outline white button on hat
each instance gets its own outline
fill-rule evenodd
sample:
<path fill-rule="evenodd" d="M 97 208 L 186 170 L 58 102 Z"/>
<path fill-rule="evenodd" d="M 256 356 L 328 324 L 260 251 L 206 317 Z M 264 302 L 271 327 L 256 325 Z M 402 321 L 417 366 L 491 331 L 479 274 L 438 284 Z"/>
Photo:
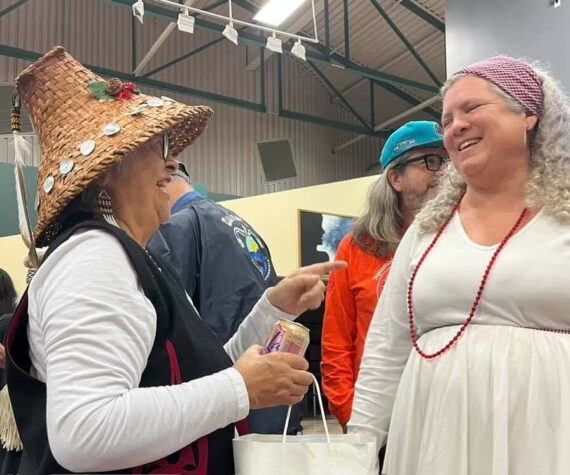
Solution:
<path fill-rule="evenodd" d="M 43 189 L 45 193 L 50 193 L 50 192 L 53 188 L 54 184 L 54 180 L 53 176 L 49 175 L 44 181 L 43 185 Z"/>
<path fill-rule="evenodd" d="M 64 175 L 68 174 L 73 168 L 74 166 L 74 162 L 72 158 L 67 158 L 61 162 L 59 169 L 61 174 Z"/>
<path fill-rule="evenodd" d="M 82 155 L 87 156 L 91 154 L 95 148 L 97 143 L 93 140 L 87 140 L 83 142 L 82 142 L 79 147 L 82 154 Z"/>
<path fill-rule="evenodd" d="M 151 107 L 162 107 L 164 104 L 164 100 L 159 98 L 149 98 L 151 99 L 147 100 L 147 105 Z"/>
<path fill-rule="evenodd" d="M 108 136 L 112 136 L 117 134 L 121 129 L 120 125 L 119 124 L 115 122 L 111 122 L 104 127 L 103 131 L 104 135 Z"/>

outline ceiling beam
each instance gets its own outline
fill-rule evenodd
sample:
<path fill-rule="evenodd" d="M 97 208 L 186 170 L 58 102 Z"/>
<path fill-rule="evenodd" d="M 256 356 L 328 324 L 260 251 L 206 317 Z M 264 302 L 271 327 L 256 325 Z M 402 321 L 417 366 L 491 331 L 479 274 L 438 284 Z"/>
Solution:
<path fill-rule="evenodd" d="M 399 4 L 411 11 L 424 20 L 440 31 L 440 32 L 445 33 L 445 23 L 431 12 L 421 5 L 416 2 L 412 0 L 399 0 Z"/>
<path fill-rule="evenodd" d="M 30 0 L 20 0 L 1 11 L 0 12 L 0 18 L 8 14 L 14 10 L 18 8 L 29 1 Z"/>
<path fill-rule="evenodd" d="M 324 74 L 320 71 L 318 67 L 313 64 L 310 60 L 308 63 L 320 78 L 325 84 L 341 101 L 345 106 L 352 114 L 365 128 L 369 128 L 370 126 L 366 121 L 355 109 L 342 95 Z"/>
<path fill-rule="evenodd" d="M 189 58 L 219 43 L 223 42 L 226 39 L 222 37 L 223 38 L 217 38 L 194 49 L 189 52 L 174 59 L 140 76 L 141 78 L 149 77 L 180 62 Z"/>
<path fill-rule="evenodd" d="M 395 23 L 385 10 L 379 3 L 377 0 L 369 0 L 393 31 L 404 44 L 420 65 L 437 86 L 441 86 L 441 82 L 414 47 Z"/>
<path fill-rule="evenodd" d="M 414 96 L 395 86 L 390 84 L 375 82 L 377 85 L 413 106 L 420 104 L 422 101 Z M 441 112 L 431 107 L 428 107 L 424 110 L 430 115 L 438 122 L 441 118 Z"/>
<path fill-rule="evenodd" d="M 441 100 L 440 96 L 435 96 L 391 118 L 386 120 L 379 124 L 374 127 L 374 131 L 379 132 L 383 130 L 387 127 L 416 112 L 420 111 Z M 360 135 L 342 144 L 334 149 L 335 153 L 340 151 L 345 148 L 358 142 L 369 135 Z"/>
<path fill-rule="evenodd" d="M 389 61 L 380 66 L 376 67 L 375 69 L 383 70 L 388 69 L 395 65 L 404 59 L 410 52 L 407 50 L 405 50 Z M 341 91 L 342 94 L 346 96 L 352 93 L 360 87 L 366 83 L 366 79 L 359 79 Z M 441 33 L 435 32 L 423 38 L 416 43 L 415 47 L 420 48 L 436 39 L 441 37 Z"/>
<path fill-rule="evenodd" d="M 328 50 L 321 44 L 316 44 L 310 43 L 306 46 L 321 54 L 313 58 L 313 53 L 307 52 L 307 59 L 315 61 L 319 61 L 341 69 L 349 73 L 377 81 L 382 82 L 401 85 L 405 85 L 422 90 L 434 93 L 439 93 L 439 88 L 435 86 L 422 83 L 399 76 L 373 69 L 356 62 L 347 60 L 345 56 L 332 50 Z"/>
<path fill-rule="evenodd" d="M 149 50 L 136 67 L 132 73 L 136 76 L 140 76 L 143 70 L 162 45 L 168 38 L 175 28 L 176 28 L 177 24 L 172 22 L 173 23 L 169 23 L 161 34 L 153 44 Z M 219 0 L 208 6 L 204 9 L 209 11 L 214 9 L 221 5 L 226 3 L 226 0 Z M 194 4 L 195 0 L 186 0 L 183 6 L 191 6 Z"/>
<path fill-rule="evenodd" d="M 322 117 L 291 111 L 284 108 L 283 81 L 283 60 L 282 55 L 277 55 L 277 96 L 278 116 L 302 121 L 336 128 L 366 135 L 384 137 L 384 132 L 376 132 L 367 124 L 360 126 L 355 124 L 343 122 Z"/>
<path fill-rule="evenodd" d="M 250 13 L 257 13 L 259 9 L 254 3 L 248 0 L 232 0 L 234 4 L 242 8 Z M 227 0 L 224 2 L 227 3 Z"/>
<path fill-rule="evenodd" d="M 165 42 L 176 27 L 176 23 L 169 23 L 157 39 L 152 45 L 149 50 L 141 60 L 132 73 L 136 76 L 140 76 L 141 72 L 156 53 L 161 46 Z M 186 6 L 192 6 L 195 0 L 188 0 L 183 4 Z"/>
<path fill-rule="evenodd" d="M 406 117 L 424 109 L 436 103 L 441 102 L 441 96 L 434 96 L 409 109 L 406 110 L 401 113 L 396 115 L 391 118 L 386 120 L 379 124 L 373 128 L 377 131 L 382 130 Z"/>

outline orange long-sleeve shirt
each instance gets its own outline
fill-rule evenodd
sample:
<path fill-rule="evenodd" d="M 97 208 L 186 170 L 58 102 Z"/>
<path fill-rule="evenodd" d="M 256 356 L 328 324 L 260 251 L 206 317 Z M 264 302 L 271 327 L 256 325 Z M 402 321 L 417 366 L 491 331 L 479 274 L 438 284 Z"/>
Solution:
<path fill-rule="evenodd" d="M 342 425 L 346 425 L 351 416 L 354 387 L 361 361 L 366 336 L 374 310 L 388 273 L 391 259 L 377 257 L 362 250 L 352 239 L 351 233 L 340 242 L 335 259 L 347 261 L 348 268 L 332 272 L 327 288 L 321 345 L 322 353 L 321 369 L 323 389 L 329 401 L 329 409 Z"/>

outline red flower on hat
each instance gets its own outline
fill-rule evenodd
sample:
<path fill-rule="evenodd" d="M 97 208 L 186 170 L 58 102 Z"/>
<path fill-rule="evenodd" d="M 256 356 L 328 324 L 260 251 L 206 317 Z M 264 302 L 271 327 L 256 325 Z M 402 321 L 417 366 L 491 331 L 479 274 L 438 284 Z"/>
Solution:
<path fill-rule="evenodd" d="M 101 81 L 90 83 L 87 87 L 98 100 L 107 100 L 111 99 L 120 100 L 131 100 L 134 94 L 141 94 L 134 83 L 128 82 L 124 83 L 117 78 L 112 78 L 107 81 Z"/>
<path fill-rule="evenodd" d="M 132 99 L 133 95 L 133 94 L 137 94 L 141 93 L 137 89 L 135 84 L 130 82 L 124 82 L 126 83 L 122 83 L 122 85 L 121 89 L 117 95 L 114 97 L 119 100 L 124 100 L 124 99 L 128 100 Z"/>

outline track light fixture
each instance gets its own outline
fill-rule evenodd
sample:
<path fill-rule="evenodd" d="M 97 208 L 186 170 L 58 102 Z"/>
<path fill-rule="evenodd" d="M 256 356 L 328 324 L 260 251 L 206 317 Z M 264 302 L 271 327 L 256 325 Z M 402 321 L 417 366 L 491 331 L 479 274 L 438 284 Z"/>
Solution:
<path fill-rule="evenodd" d="M 144 4 L 142 0 L 138 0 L 133 3 L 132 8 L 133 15 L 138 19 L 141 24 L 143 24 L 144 12 Z"/>

